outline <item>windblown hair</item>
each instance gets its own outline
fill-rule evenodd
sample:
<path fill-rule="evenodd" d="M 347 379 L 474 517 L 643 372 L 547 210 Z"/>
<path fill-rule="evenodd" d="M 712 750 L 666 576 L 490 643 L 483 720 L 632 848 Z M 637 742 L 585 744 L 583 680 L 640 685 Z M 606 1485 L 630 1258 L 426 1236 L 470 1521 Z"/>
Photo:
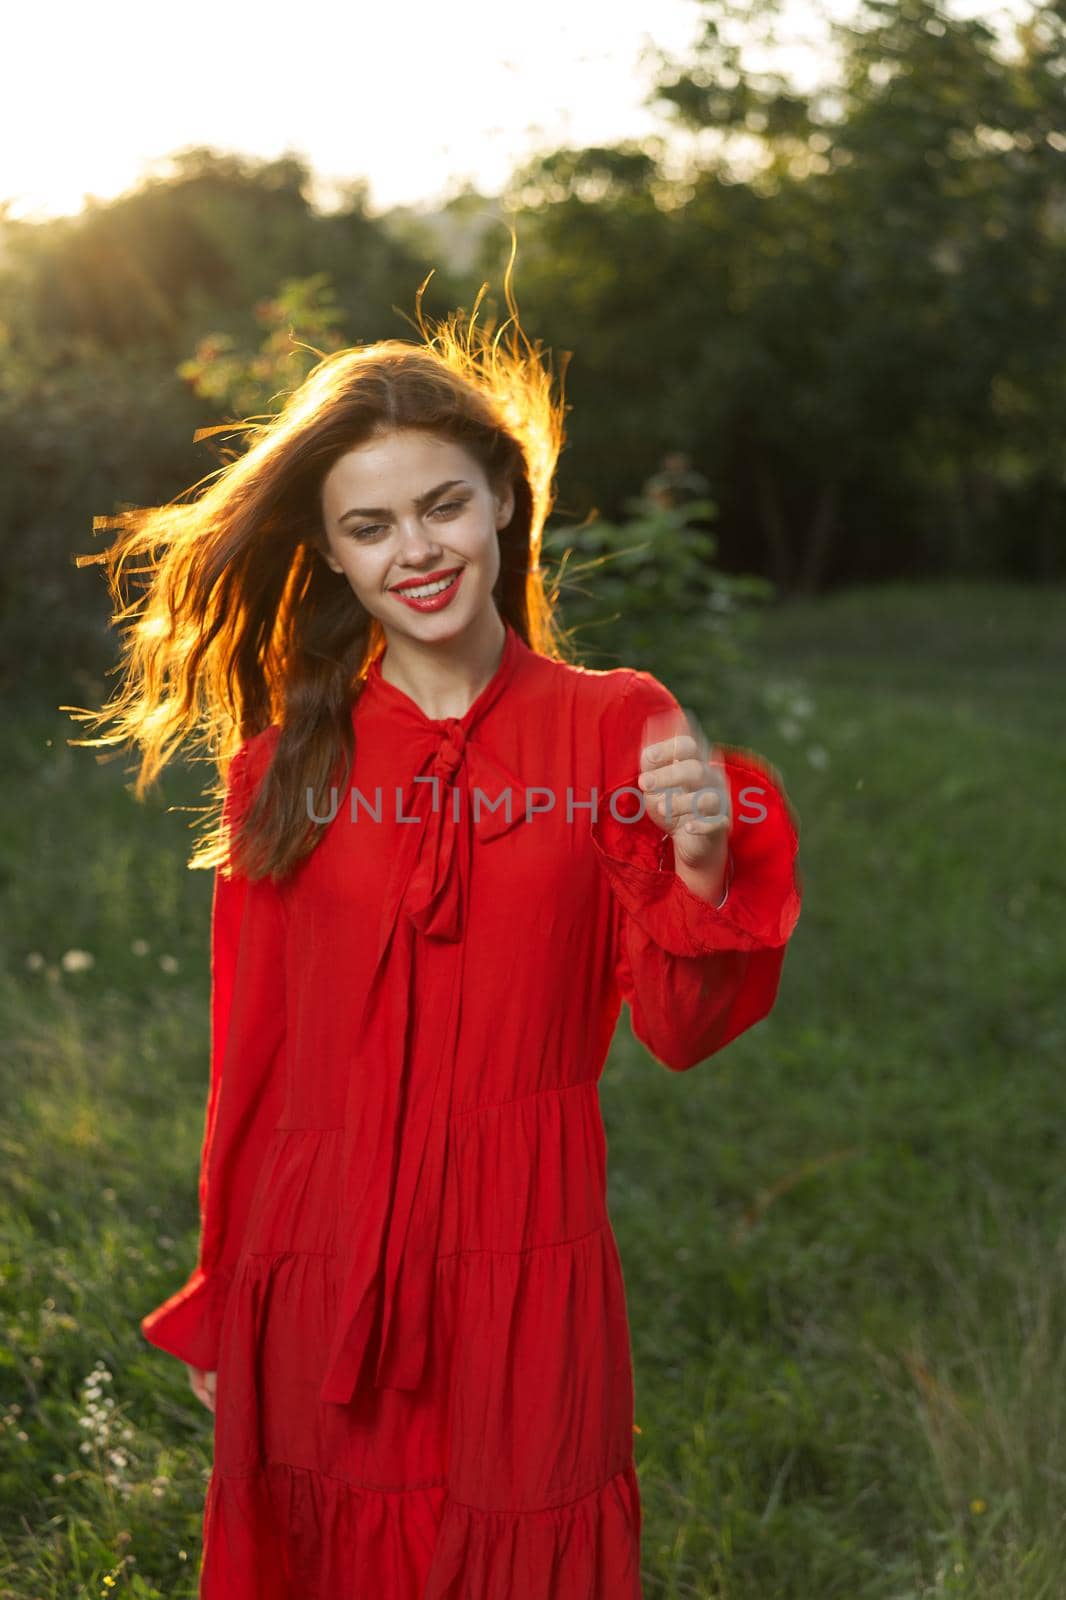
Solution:
<path fill-rule="evenodd" d="M 74 745 L 139 745 L 138 799 L 182 743 L 203 750 L 216 769 L 206 835 L 187 865 L 204 869 L 232 864 L 249 876 L 280 878 L 314 849 L 326 826 L 309 818 L 308 789 L 321 816 L 330 784 L 346 785 L 355 755 L 352 710 L 370 664 L 386 643 L 381 625 L 357 600 L 346 578 L 328 568 L 321 502 L 322 481 L 337 458 L 388 430 L 422 430 L 462 446 L 481 466 L 495 493 L 512 484 L 516 506 L 509 524 L 498 533 L 502 567 L 493 594 L 498 610 L 531 649 L 556 659 L 570 655 L 570 642 L 553 617 L 558 593 L 546 584 L 540 558 L 543 529 L 554 499 L 554 474 L 563 439 L 562 374 L 556 399 L 549 365 L 521 331 L 508 277 L 505 285 L 510 316 L 498 333 L 476 325 L 484 284 L 468 320 L 462 310 L 428 326 L 420 305 L 427 278 L 415 298 L 422 343 L 391 338 L 325 355 L 269 422 L 246 421 L 197 432 L 245 431 L 251 446 L 206 479 L 208 486 L 196 499 L 94 519 L 94 526 L 122 530 L 108 551 L 78 558 L 78 565 L 104 563 L 116 624 L 126 624 L 118 690 L 100 711 L 65 707 L 95 728 L 111 724 L 112 733 Z M 236 751 L 269 728 L 270 762 L 233 838 L 228 840 L 227 774 Z M 144 592 L 129 600 L 123 584 L 131 560 L 143 556 Z"/>

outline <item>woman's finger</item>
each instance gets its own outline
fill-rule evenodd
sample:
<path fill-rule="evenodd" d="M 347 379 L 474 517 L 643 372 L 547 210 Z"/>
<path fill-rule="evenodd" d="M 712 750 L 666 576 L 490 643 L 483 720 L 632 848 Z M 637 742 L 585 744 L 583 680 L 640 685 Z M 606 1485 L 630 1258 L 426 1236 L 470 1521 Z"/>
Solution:
<path fill-rule="evenodd" d="M 657 793 L 672 788 L 695 790 L 708 782 L 708 770 L 705 764 L 695 757 L 671 761 L 668 765 L 657 767 L 653 766 L 641 772 L 638 778 L 638 785 L 645 792 Z"/>
<path fill-rule="evenodd" d="M 720 792 L 716 786 L 705 783 L 700 788 L 691 790 L 672 789 L 662 795 L 654 794 L 648 796 L 648 807 L 654 809 L 657 815 L 673 818 L 695 814 L 699 816 L 723 815 L 726 809 Z"/>
<path fill-rule="evenodd" d="M 672 708 L 652 712 L 644 721 L 640 743 L 640 768 L 644 770 L 658 767 L 674 758 L 675 748 L 679 751 L 683 749 L 686 756 L 698 753 L 692 737 L 692 730 L 684 713 Z"/>
<path fill-rule="evenodd" d="M 656 771 L 677 760 L 700 759 L 701 753 L 697 739 L 688 733 L 672 734 L 654 741 L 649 738 L 646 729 L 645 742 L 641 750 L 641 770 L 646 771 Z"/>

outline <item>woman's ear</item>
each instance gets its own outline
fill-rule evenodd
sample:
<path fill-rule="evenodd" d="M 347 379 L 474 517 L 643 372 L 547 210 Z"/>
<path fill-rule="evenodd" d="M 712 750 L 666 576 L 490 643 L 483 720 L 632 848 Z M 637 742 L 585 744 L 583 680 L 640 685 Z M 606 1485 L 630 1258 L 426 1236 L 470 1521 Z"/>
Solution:
<path fill-rule="evenodd" d="M 495 495 L 497 508 L 496 517 L 496 528 L 498 532 L 507 526 L 513 517 L 515 505 L 513 483 L 508 481 L 501 493 Z"/>
<path fill-rule="evenodd" d="M 335 573 L 339 573 L 343 570 L 339 562 L 332 552 L 324 533 L 315 533 L 310 541 L 313 547 L 330 570 Z"/>

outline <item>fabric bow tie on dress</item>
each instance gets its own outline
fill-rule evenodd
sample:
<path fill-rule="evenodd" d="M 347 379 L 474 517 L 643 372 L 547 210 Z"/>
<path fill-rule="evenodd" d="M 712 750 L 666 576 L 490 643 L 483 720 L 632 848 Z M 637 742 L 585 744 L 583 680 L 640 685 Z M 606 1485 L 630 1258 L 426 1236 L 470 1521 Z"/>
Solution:
<path fill-rule="evenodd" d="M 347 1404 L 359 1386 L 368 1353 L 372 1355 L 374 1386 L 413 1390 L 422 1380 L 429 1340 L 461 996 L 465 925 L 474 842 L 496 839 L 523 821 L 524 787 L 471 732 L 504 685 L 504 664 L 514 664 L 514 638 L 509 634 L 510 653 L 465 718 L 427 719 L 405 695 L 396 699 L 398 713 L 411 722 L 411 749 L 417 771 L 398 811 L 397 846 L 379 928 L 377 960 L 355 1041 L 358 1057 L 350 1077 L 345 1121 L 339 1247 L 345 1258 L 345 1274 L 321 1400 Z M 417 1072 L 410 1071 L 410 1024 L 416 960 L 420 993 L 442 998 L 448 1012 L 430 1060 Z"/>
<path fill-rule="evenodd" d="M 445 730 L 428 769 L 416 781 L 425 823 L 404 823 L 415 830 L 426 829 L 402 902 L 408 918 L 427 936 L 450 941 L 459 940 L 465 921 L 465 897 L 469 876 L 471 824 L 480 839 L 488 840 L 508 831 L 521 819 L 513 814 L 523 799 L 517 780 L 483 748 L 469 739 L 460 719 L 445 719 Z M 468 787 L 454 786 L 456 775 L 466 756 L 469 742 L 469 758 L 464 761 L 472 780 Z M 385 938 L 394 913 L 387 906 L 381 937 Z M 456 817 L 456 809 L 476 811 L 478 817 Z M 490 811 L 488 803 L 500 807 Z"/>

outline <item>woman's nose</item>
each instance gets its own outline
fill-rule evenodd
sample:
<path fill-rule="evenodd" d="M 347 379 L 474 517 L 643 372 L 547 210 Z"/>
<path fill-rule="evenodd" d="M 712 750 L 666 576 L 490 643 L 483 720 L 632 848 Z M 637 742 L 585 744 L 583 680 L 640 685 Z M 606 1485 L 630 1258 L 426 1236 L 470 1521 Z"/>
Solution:
<path fill-rule="evenodd" d="M 430 532 L 417 523 L 400 526 L 400 544 L 402 553 L 409 559 L 417 559 L 426 553 L 439 550 L 440 546 Z"/>

